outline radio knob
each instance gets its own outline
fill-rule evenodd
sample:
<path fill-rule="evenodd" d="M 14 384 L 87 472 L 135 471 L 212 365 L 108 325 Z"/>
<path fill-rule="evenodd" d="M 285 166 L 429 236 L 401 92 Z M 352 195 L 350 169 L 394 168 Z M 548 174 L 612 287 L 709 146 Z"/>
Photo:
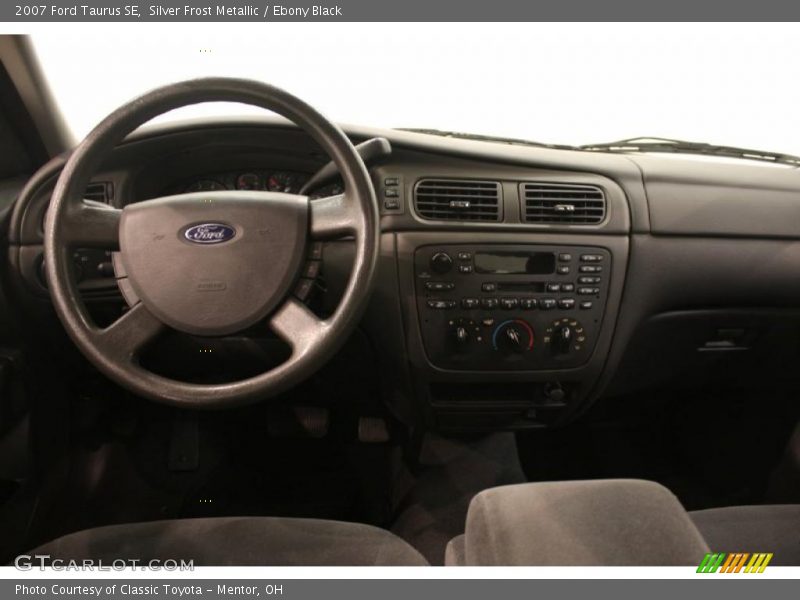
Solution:
<path fill-rule="evenodd" d="M 459 326 L 455 328 L 454 334 L 455 340 L 459 345 L 465 345 L 469 340 L 469 334 L 466 328 L 462 326 Z"/>
<path fill-rule="evenodd" d="M 430 258 L 430 267 L 435 273 L 444 274 L 450 271 L 453 264 L 453 260 L 450 255 L 444 252 L 437 252 Z"/>

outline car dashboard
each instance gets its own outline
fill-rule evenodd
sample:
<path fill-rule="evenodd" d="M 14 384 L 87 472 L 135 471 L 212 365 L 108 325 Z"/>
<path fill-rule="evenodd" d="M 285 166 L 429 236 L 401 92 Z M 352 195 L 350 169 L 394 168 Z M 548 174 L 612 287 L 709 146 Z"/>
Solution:
<path fill-rule="evenodd" d="M 353 127 L 345 129 L 355 143 L 380 135 L 391 141 L 392 155 L 369 167 L 381 213 L 381 244 L 376 287 L 361 326 L 374 348 L 380 372 L 382 398 L 399 420 L 441 430 L 513 430 L 559 426 L 575 419 L 599 398 L 674 383 L 678 374 L 685 385 L 717 379 L 794 378 L 783 366 L 799 354 L 792 335 L 800 330 L 800 278 L 796 278 L 800 257 L 800 174 L 797 169 L 640 155 L 624 156 L 440 138 L 416 133 Z M 118 207 L 160 196 L 203 190 L 265 190 L 295 193 L 329 160 L 306 134 L 278 120 L 164 124 L 135 133 L 119 146 L 87 189 L 87 199 Z M 31 318 L 54 322 L 42 269 L 42 225 L 50 193 L 64 160 L 56 160 L 32 179 L 21 193 L 9 227 L 12 285 Z M 352 262 L 352 243 L 344 239 L 311 248 L 297 294 L 321 315 L 333 310 Z M 82 295 L 99 321 L 115 318 L 126 306 L 111 252 L 77 249 L 74 258 Z M 343 193 L 342 183 L 334 181 L 308 193 L 312 199 Z"/>

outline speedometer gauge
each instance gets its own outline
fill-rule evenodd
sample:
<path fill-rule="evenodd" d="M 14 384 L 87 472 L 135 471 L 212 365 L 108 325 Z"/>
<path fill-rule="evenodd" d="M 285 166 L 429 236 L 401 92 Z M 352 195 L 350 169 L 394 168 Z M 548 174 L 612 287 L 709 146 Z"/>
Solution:
<path fill-rule="evenodd" d="M 297 178 L 295 175 L 285 172 L 275 172 L 267 179 L 267 189 L 270 191 L 289 193 L 295 193 L 299 187 Z"/>
<path fill-rule="evenodd" d="M 244 173 L 238 176 L 236 182 L 236 188 L 239 190 L 256 190 L 263 189 L 261 177 L 257 174 L 248 172 L 249 173 Z"/>

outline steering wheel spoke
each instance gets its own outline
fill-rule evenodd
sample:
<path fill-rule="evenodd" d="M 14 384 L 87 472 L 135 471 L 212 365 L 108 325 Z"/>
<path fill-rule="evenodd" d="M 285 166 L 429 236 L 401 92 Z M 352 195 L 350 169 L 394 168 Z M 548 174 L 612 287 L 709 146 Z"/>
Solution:
<path fill-rule="evenodd" d="M 270 318 L 269 328 L 290 345 L 293 356 L 303 355 L 315 345 L 321 342 L 328 327 L 327 322 L 321 320 L 315 315 L 299 300 L 291 298 Z"/>
<path fill-rule="evenodd" d="M 360 214 L 347 194 L 340 194 L 310 201 L 311 212 L 310 217 L 310 234 L 313 239 L 328 239 L 352 235 L 358 231 Z"/>
<path fill-rule="evenodd" d="M 66 212 L 66 217 L 62 223 L 64 239 L 73 247 L 98 248 L 117 250 L 119 246 L 119 226 L 122 214 L 122 210 L 99 204 L 89 203 L 84 201 Z"/>
<path fill-rule="evenodd" d="M 122 355 L 129 361 L 147 344 L 165 329 L 165 325 L 159 320 L 140 302 L 134 306 L 115 322 L 104 329 L 99 330 L 97 335 L 101 342 L 108 351 L 118 355 Z"/>

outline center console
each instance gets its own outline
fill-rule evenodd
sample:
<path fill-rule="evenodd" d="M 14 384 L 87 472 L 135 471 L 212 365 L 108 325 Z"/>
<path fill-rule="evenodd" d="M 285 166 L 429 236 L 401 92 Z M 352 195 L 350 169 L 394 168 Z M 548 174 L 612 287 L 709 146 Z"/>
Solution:
<path fill-rule="evenodd" d="M 478 431 L 521 430 L 564 425 L 583 413 L 600 391 L 618 320 L 630 252 L 631 210 L 623 190 L 615 180 L 578 169 L 568 171 L 476 161 L 463 157 L 429 156 L 399 151 L 390 164 L 372 170 L 380 197 L 387 199 L 400 175 L 405 188 L 397 192 L 402 201 L 403 213 L 382 215 L 381 259 L 378 284 L 370 306 L 368 328 L 383 362 L 381 376 L 386 403 L 398 419 L 435 431 Z M 591 219 L 579 211 L 590 210 L 597 198 L 584 196 L 586 190 L 603 196 L 603 217 Z M 420 183 L 430 180 L 440 187 L 427 189 Z M 471 187 L 475 182 L 495 185 Z"/>
<path fill-rule="evenodd" d="M 594 351 L 606 306 L 612 259 L 609 251 L 602 247 L 526 244 L 446 244 L 419 246 L 414 253 L 415 298 L 424 350 L 431 364 L 441 369 L 463 371 L 532 371 L 576 368 L 586 363 Z"/>

